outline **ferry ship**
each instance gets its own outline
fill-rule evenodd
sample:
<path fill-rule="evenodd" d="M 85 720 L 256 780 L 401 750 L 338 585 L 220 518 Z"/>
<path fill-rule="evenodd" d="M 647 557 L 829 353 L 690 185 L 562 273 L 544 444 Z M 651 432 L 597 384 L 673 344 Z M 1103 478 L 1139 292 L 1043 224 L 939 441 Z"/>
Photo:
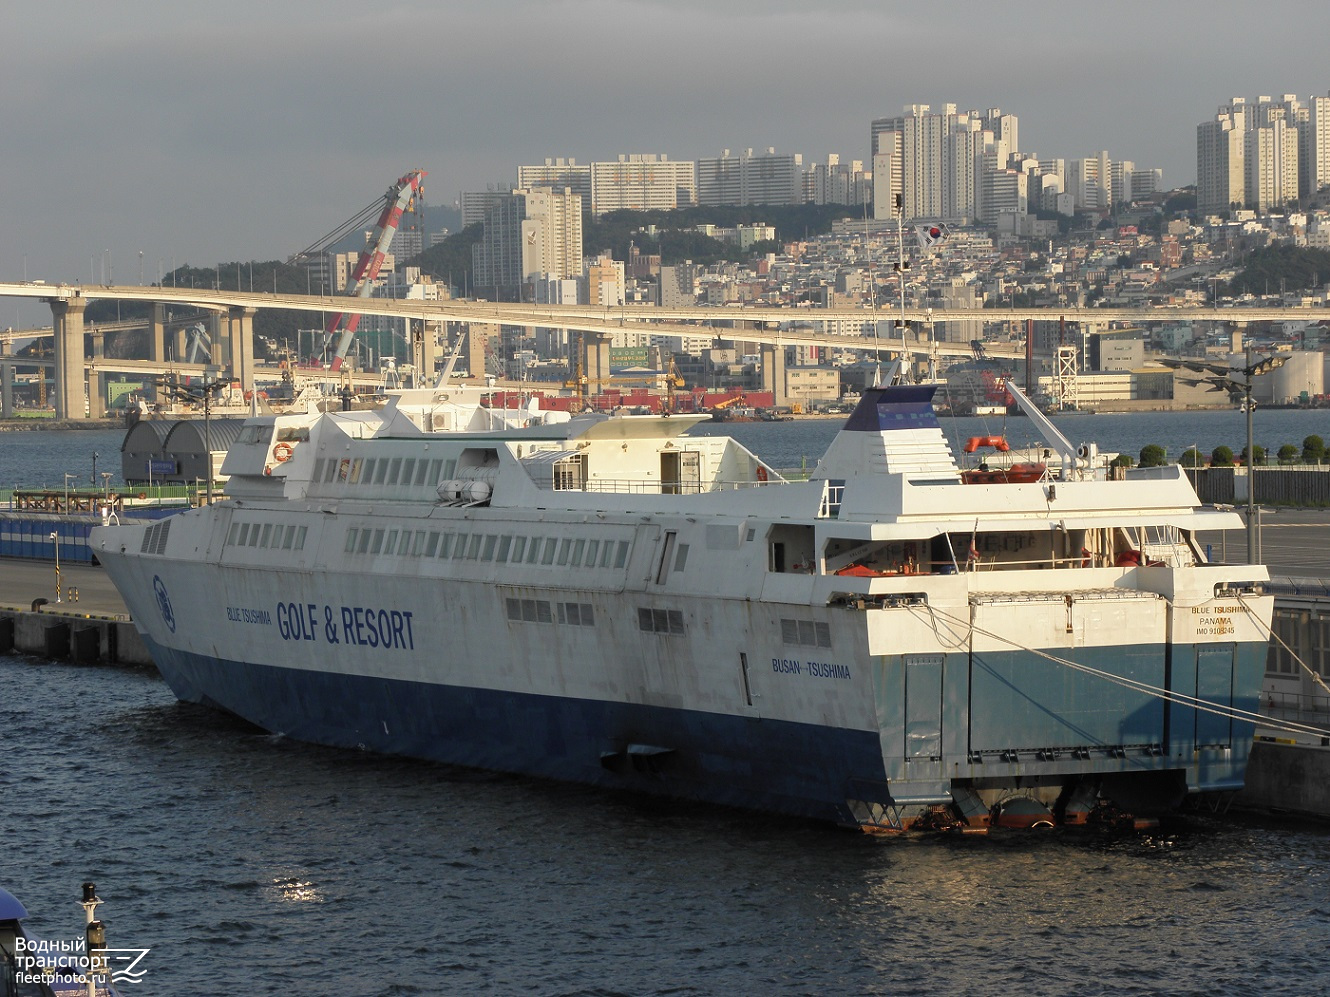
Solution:
<path fill-rule="evenodd" d="M 965 479 L 933 412 L 931 384 L 870 387 L 807 480 L 791 480 L 731 438 L 686 435 L 703 416 L 578 414 L 489 407 L 483 388 L 439 385 L 394 393 L 381 411 L 271 415 L 249 419 L 225 458 L 226 499 L 152 524 L 103 526 L 90 539 L 175 694 L 297 739 L 833 821 L 870 830 L 1071 825 L 1159 813 L 1187 795 L 1240 789 L 1252 739 L 1272 610 L 1264 567 L 1208 564 L 1197 531 L 1239 527 L 1235 514 L 1203 509 L 1180 467 L 1107 475 L 1092 446 L 1075 448 L 1041 415 L 1058 468 L 1033 480 Z"/>

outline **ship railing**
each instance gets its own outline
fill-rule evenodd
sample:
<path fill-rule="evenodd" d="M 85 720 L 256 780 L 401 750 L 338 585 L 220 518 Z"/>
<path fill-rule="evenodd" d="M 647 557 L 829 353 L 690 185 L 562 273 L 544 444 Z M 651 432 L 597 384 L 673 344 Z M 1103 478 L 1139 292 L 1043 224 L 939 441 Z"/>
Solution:
<path fill-rule="evenodd" d="M 630 494 L 671 494 L 675 495 L 698 494 L 782 485 L 791 483 L 776 479 L 765 481 L 753 480 L 663 481 L 651 478 L 594 478 L 586 481 L 581 491 Z"/>
<path fill-rule="evenodd" d="M 1284 720 L 1324 728 L 1330 728 L 1330 695 L 1312 693 L 1275 691 L 1269 691 L 1264 694 L 1265 699 L 1260 712 L 1265 716 L 1273 720 Z"/>
<path fill-rule="evenodd" d="M 1113 567 L 1122 570 L 1139 565 L 1116 565 L 1112 556 L 1101 552 L 1080 556 L 1045 556 L 1034 558 L 1000 558 L 996 555 L 975 553 L 965 558 L 958 549 L 956 562 L 944 561 L 922 562 L 905 562 L 877 567 L 877 574 L 861 574 L 851 573 L 838 576 L 847 581 L 859 581 L 867 583 L 880 578 L 894 578 L 913 575 L 952 575 L 958 571 L 962 573 L 977 572 L 1093 568 Z M 827 575 L 836 575 L 837 571 L 827 571 Z M 871 560 L 865 567 L 875 567 Z"/>

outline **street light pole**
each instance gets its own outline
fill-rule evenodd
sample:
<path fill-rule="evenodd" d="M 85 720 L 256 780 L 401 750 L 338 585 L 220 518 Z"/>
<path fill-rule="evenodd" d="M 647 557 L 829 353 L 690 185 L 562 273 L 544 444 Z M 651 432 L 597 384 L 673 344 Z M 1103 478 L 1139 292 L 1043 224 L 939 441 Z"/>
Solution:
<path fill-rule="evenodd" d="M 1247 486 L 1248 495 L 1247 512 L 1247 551 L 1249 564 L 1256 564 L 1256 535 L 1254 495 L 1255 489 L 1255 466 L 1252 388 L 1252 352 L 1249 344 L 1246 349 L 1246 377 L 1244 383 L 1244 404 L 1246 420 L 1247 452 L 1246 460 L 1248 481 Z"/>
<path fill-rule="evenodd" d="M 1247 531 L 1248 563 L 1256 564 L 1257 552 L 1255 508 L 1255 452 L 1253 422 L 1254 402 L 1252 397 L 1255 377 L 1267 374 L 1285 364 L 1287 357 L 1280 355 L 1273 355 L 1254 362 L 1251 346 L 1247 345 L 1245 354 L 1246 366 L 1241 368 L 1214 365 L 1198 361 L 1167 358 L 1162 361 L 1167 367 L 1211 375 L 1185 383 L 1198 384 L 1204 381 L 1229 392 L 1230 399 L 1240 394 L 1246 417 L 1246 462 L 1248 484 L 1247 509 Z"/>
<path fill-rule="evenodd" d="M 213 435 L 211 435 L 211 416 L 213 412 L 213 382 L 207 374 L 203 374 L 203 469 L 207 476 L 207 508 L 213 508 Z"/>
<path fill-rule="evenodd" d="M 210 427 L 210 411 L 212 395 L 224 386 L 225 382 L 218 376 L 219 368 L 208 365 L 198 387 L 181 385 L 178 381 L 164 378 L 159 380 L 158 384 L 179 399 L 192 402 L 202 402 L 204 410 L 204 435 L 207 503 L 211 506 L 213 497 L 213 455 L 211 450 Z"/>

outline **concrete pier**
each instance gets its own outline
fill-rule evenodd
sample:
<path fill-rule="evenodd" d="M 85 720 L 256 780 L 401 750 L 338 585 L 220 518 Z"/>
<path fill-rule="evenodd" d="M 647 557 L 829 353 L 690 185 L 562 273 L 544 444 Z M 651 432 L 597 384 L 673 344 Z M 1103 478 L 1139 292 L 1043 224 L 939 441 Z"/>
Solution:
<path fill-rule="evenodd" d="M 1330 819 L 1330 747 L 1262 735 L 1254 745 L 1247 772 L 1245 788 L 1237 795 L 1236 806 L 1272 813 Z"/>
<path fill-rule="evenodd" d="M 152 666 L 151 657 L 118 593 L 100 567 L 62 565 L 59 577 L 60 602 L 56 601 L 56 575 L 52 563 L 5 558 L 0 576 L 0 653 L 16 652 L 82 664 Z"/>

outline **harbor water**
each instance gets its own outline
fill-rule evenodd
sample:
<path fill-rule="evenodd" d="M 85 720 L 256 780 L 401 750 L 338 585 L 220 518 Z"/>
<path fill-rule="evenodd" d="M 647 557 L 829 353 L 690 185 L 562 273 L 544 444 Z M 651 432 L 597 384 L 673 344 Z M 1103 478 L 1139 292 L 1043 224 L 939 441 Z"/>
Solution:
<path fill-rule="evenodd" d="M 1114 837 L 1060 831 L 943 838 L 880 839 L 787 818 L 640 797 L 294 743 L 198 706 L 179 704 L 153 672 L 69 666 L 0 654 L 0 882 L 28 906 L 32 931 L 55 940 L 80 934 L 79 883 L 97 881 L 110 946 L 150 949 L 128 994 L 900 994 L 938 989 L 1099 994 L 1316 994 L 1330 992 L 1330 827 L 1187 813 L 1154 832 Z M 1075 417 L 1066 435 L 1133 454 L 1152 441 L 1177 454 L 1190 445 L 1240 447 L 1246 431 L 1240 413 Z M 97 469 L 118 471 L 118 438 L 77 432 L 0 434 L 0 482 L 60 488 L 64 473 L 90 473 L 90 449 L 101 451 Z M 730 432 L 781 467 L 814 462 L 838 423 L 808 422 L 699 427 Z M 1273 447 L 1316 433 L 1330 439 L 1330 413 L 1258 413 L 1258 442 Z M 1001 432 L 1000 420 L 961 420 L 958 437 Z M 1006 430 L 1014 446 L 1024 442 L 1013 418 Z"/>
<path fill-rule="evenodd" d="M 1108 838 L 1062 832 L 1005 832 L 955 839 L 880 840 L 821 825 L 714 807 L 668 802 L 293 743 L 197 706 L 179 704 L 151 674 L 1 658 L 0 878 L 29 907 L 31 928 L 52 940 L 77 936 L 79 882 L 96 881 L 111 947 L 149 948 L 142 983 L 125 990 L 141 995 L 648 994 L 894 994 L 930 991 L 1113 994 L 1315 994 L 1330 991 L 1330 832 L 1324 827 L 1191 815 L 1150 834 Z"/>

